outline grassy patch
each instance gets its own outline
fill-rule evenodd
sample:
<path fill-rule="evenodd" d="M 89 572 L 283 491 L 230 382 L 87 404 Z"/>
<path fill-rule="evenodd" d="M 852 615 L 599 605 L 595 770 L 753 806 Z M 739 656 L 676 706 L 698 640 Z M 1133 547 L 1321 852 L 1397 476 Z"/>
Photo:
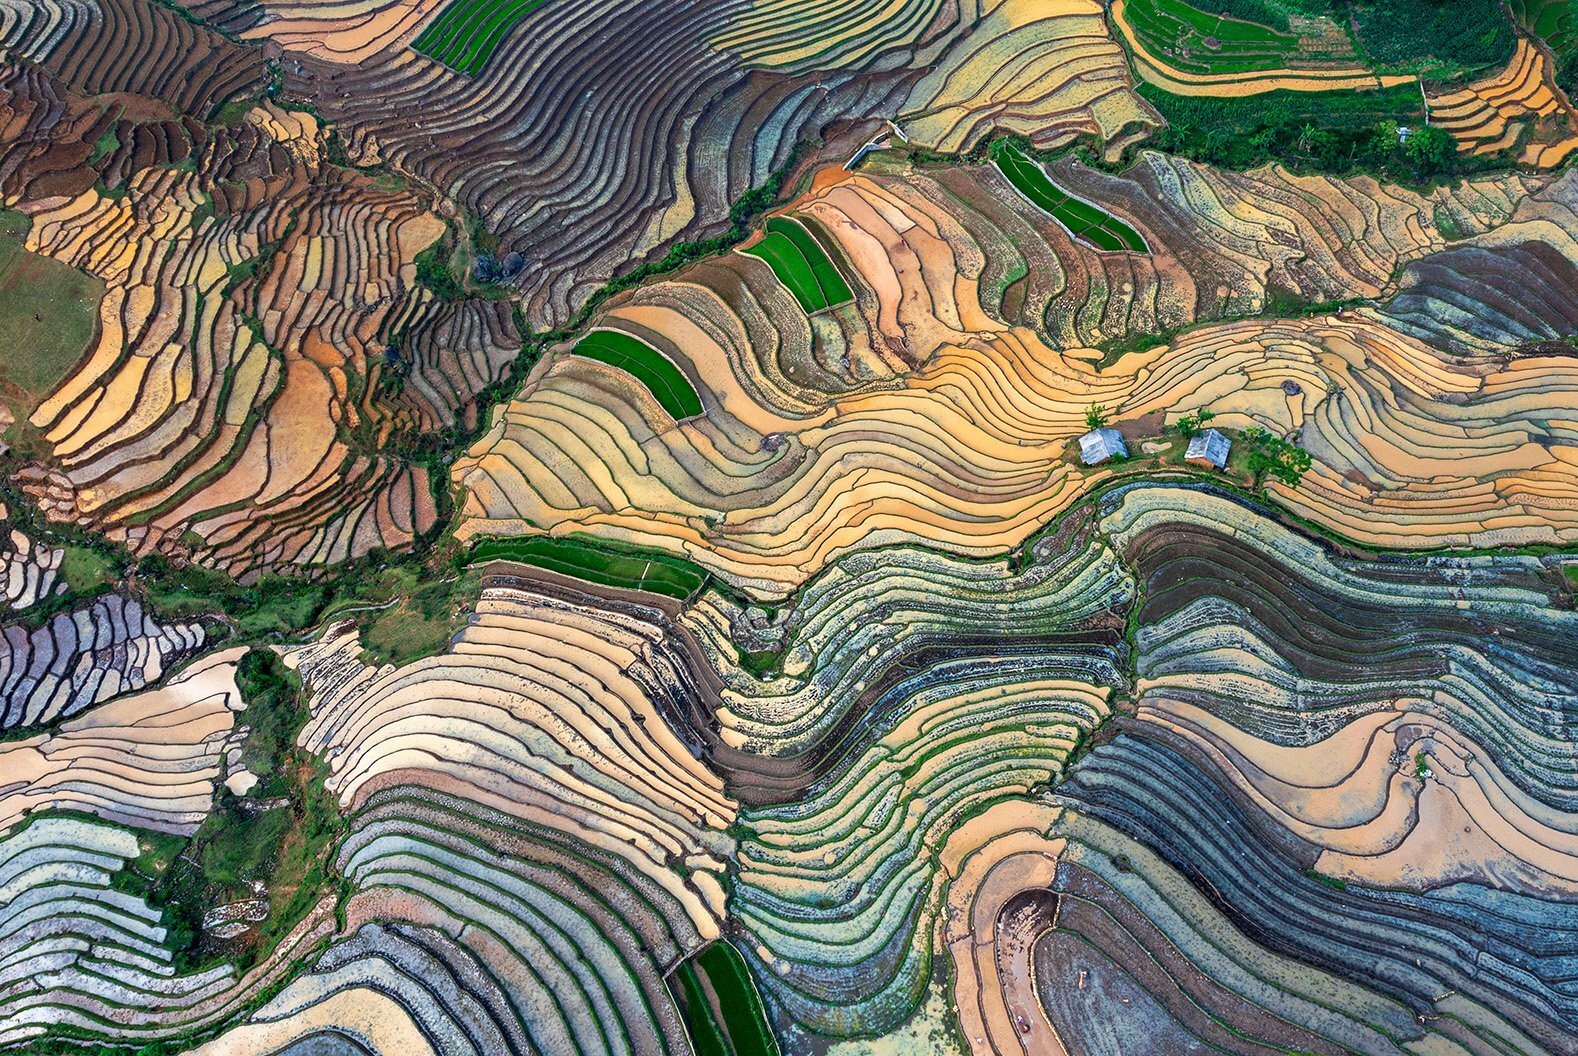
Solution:
<path fill-rule="evenodd" d="M 647 387 L 662 406 L 677 421 L 702 413 L 702 404 L 693 386 L 680 370 L 664 355 L 638 339 L 618 331 L 598 330 L 589 334 L 574 346 L 573 353 L 613 366 L 630 374 Z"/>
<path fill-rule="evenodd" d="M 272 636 L 294 634 L 312 625 L 315 618 L 335 593 L 330 581 L 310 581 L 269 574 L 244 587 L 220 572 L 194 565 L 177 567 L 161 555 L 150 555 L 137 562 L 136 582 L 143 595 L 158 612 L 172 617 L 224 613 L 233 619 L 241 638 L 251 640 Z"/>
<path fill-rule="evenodd" d="M 63 547 L 64 552 L 61 573 L 70 591 L 78 595 L 96 594 L 102 587 L 120 579 L 117 564 L 104 553 L 88 547 L 66 543 Z"/>
<path fill-rule="evenodd" d="M 741 955 L 728 940 L 719 940 L 677 967 L 670 978 L 678 984 L 677 993 L 688 1033 L 698 1056 L 777 1056 L 780 1050 L 767 1020 L 760 998 Z M 716 996 L 716 1005 L 707 998 L 708 987 Z"/>
<path fill-rule="evenodd" d="M 1509 0 L 1509 7 L 1514 17 L 1529 31 L 1544 40 L 1559 58 L 1568 58 L 1578 51 L 1578 5 L 1571 0 Z"/>
<path fill-rule="evenodd" d="M 1341 891 L 1346 889 L 1348 883 L 1344 879 L 1330 876 L 1312 869 L 1303 871 L 1306 877 L 1334 890 Z"/>
<path fill-rule="evenodd" d="M 256 790 L 265 795 L 283 794 L 288 791 L 288 782 L 283 779 L 283 762 L 303 717 L 297 701 L 298 681 L 271 650 L 253 649 L 244 655 L 238 668 L 237 681 L 247 705 L 242 721 L 251 729 L 242 745 L 241 763 L 261 778 Z"/>
<path fill-rule="evenodd" d="M 1437 204 L 1433 209 L 1433 220 L 1441 236 L 1448 241 L 1455 241 L 1464 237 L 1464 233 L 1451 211 Z"/>
<path fill-rule="evenodd" d="M 469 76 L 479 74 L 508 31 L 544 0 L 452 0 L 415 39 L 411 45 L 417 51 Z"/>
<path fill-rule="evenodd" d="M 449 234 L 445 233 L 425 249 L 418 253 L 415 259 L 417 283 L 427 287 L 442 300 L 453 300 L 464 296 L 464 291 L 452 265 L 452 248 Z"/>
<path fill-rule="evenodd" d="M 678 599 L 687 599 L 700 590 L 708 578 L 706 571 L 693 563 L 660 551 L 620 546 L 573 537 L 561 538 L 533 536 L 520 538 L 491 538 L 480 540 L 473 549 L 471 559 L 475 562 L 494 560 L 515 561 L 608 586 L 646 591 Z"/>
<path fill-rule="evenodd" d="M 372 614 L 363 628 L 361 639 L 364 655 L 373 662 L 400 664 L 442 652 L 466 621 L 466 610 L 481 591 L 480 574 L 473 569 L 439 580 L 415 581 L 399 592 L 394 602 Z M 409 575 L 402 568 L 398 574 Z"/>
<path fill-rule="evenodd" d="M 240 719 L 251 727 L 242 747 L 243 761 L 262 778 L 251 799 L 274 796 L 285 802 L 265 810 L 221 790 L 212 812 L 190 838 L 136 829 L 140 853 L 111 878 L 111 887 L 143 898 L 160 911 L 177 972 L 189 973 L 228 959 L 243 972 L 267 955 L 334 883 L 328 872 L 330 848 L 341 827 L 335 800 L 322 788 L 327 766 L 293 744 L 307 714 L 299 702 L 299 683 L 271 651 L 253 650 L 242 659 L 237 680 L 248 706 Z M 264 883 L 270 900 L 269 915 L 247 934 L 229 941 L 203 935 L 200 925 L 206 909 L 252 895 L 254 882 Z"/>
<path fill-rule="evenodd" d="M 0 356 L 0 377 L 20 392 L 20 418 L 61 382 L 82 355 L 96 332 L 98 308 L 105 291 L 100 280 L 47 257 L 27 251 L 24 247 L 30 222 L 21 212 L 0 209 L 0 332 L 10 353 Z"/>
<path fill-rule="evenodd" d="M 1578 3 L 1573 0 L 1510 0 L 1509 7 L 1514 18 L 1531 33 L 1545 41 L 1556 59 L 1555 81 L 1571 97 L 1578 93 Z"/>
<path fill-rule="evenodd" d="M 1321 129 L 1366 129 L 1383 119 L 1407 120 L 1423 118 L 1423 102 L 1415 85 L 1402 85 L 1384 89 L 1305 92 L 1278 90 L 1245 97 L 1178 96 L 1143 81 L 1137 90 L 1161 111 L 1171 127 L 1184 126 L 1188 131 L 1214 129 L 1221 138 L 1236 138 L 1266 127 L 1309 124 Z"/>
<path fill-rule="evenodd" d="M 1288 30 L 1291 17 L 1311 18 L 1333 14 L 1332 0 L 1209 0 L 1205 7 L 1226 17 L 1255 23 L 1278 30 Z"/>
<path fill-rule="evenodd" d="M 998 168 L 1014 187 L 1031 202 L 1051 215 L 1074 236 L 1102 250 L 1114 251 L 1149 252 L 1144 239 L 1128 224 L 1097 207 L 1064 192 L 1053 183 L 1043 169 L 1010 140 L 1001 140 L 992 153 Z"/>
<path fill-rule="evenodd" d="M 242 746 L 242 759 L 261 779 L 247 803 L 222 789 L 214 809 L 183 850 L 160 871 L 147 896 L 156 904 L 164 906 L 171 944 L 182 970 L 192 970 L 221 959 L 234 959 L 242 971 L 264 957 L 329 887 L 329 849 L 340 827 L 334 798 L 322 788 L 327 766 L 293 743 L 306 718 L 297 679 L 270 650 L 249 651 L 240 665 L 237 679 L 248 707 L 240 718 L 251 728 Z M 232 941 L 210 939 L 199 931 L 204 912 L 215 905 L 252 896 L 254 882 L 264 883 L 270 900 L 269 914 L 253 932 Z M 284 804 L 260 810 L 255 801 L 264 798 L 284 799 Z"/>
<path fill-rule="evenodd" d="M 87 160 L 88 166 L 94 166 L 105 157 L 120 148 L 121 144 L 113 126 L 99 136 Z"/>

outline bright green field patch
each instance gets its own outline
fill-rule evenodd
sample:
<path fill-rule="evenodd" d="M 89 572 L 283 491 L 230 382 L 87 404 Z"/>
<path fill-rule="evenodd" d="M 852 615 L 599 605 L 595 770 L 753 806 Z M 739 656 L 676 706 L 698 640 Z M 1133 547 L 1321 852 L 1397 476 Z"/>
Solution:
<path fill-rule="evenodd" d="M 27 251 L 24 247 L 30 221 L 19 212 L 0 210 L 0 331 L 12 352 L 0 357 L 0 377 L 20 391 L 29 406 L 19 407 L 19 419 L 60 383 L 82 355 L 94 334 L 104 287 L 99 280 L 51 258 Z"/>
<path fill-rule="evenodd" d="M 1300 53 L 1300 41 L 1296 35 L 1277 31 L 1266 26 L 1206 13 L 1177 0 L 1127 0 L 1123 16 L 1146 49 L 1182 69 L 1200 73 L 1228 73 L 1281 68 Z"/>
<path fill-rule="evenodd" d="M 543 0 L 452 0 L 412 43 L 413 49 L 469 76 L 475 76 L 481 71 L 508 31 Z"/>
<path fill-rule="evenodd" d="M 61 571 L 69 589 L 76 594 L 88 595 L 119 579 L 119 569 L 116 563 L 99 551 L 80 545 L 68 544 L 63 547 L 64 553 Z"/>
<path fill-rule="evenodd" d="M 526 564 L 602 585 L 646 591 L 682 600 L 688 599 L 701 589 L 709 575 L 698 565 L 663 552 L 575 538 L 532 536 L 512 538 L 486 538 L 477 542 L 472 551 L 471 561 L 505 560 Z"/>
<path fill-rule="evenodd" d="M 591 333 L 576 344 L 572 353 L 607 364 L 629 373 L 648 388 L 667 412 L 677 421 L 700 414 L 703 408 L 699 397 L 690 382 L 672 361 L 652 347 L 629 335 L 617 331 L 599 330 Z"/>
<path fill-rule="evenodd" d="M 670 978 L 671 989 L 679 999 L 684 1020 L 697 1056 L 779 1056 L 779 1047 L 768 1023 L 758 994 L 741 955 L 728 940 L 719 940 L 676 968 Z M 709 1001 L 703 979 L 716 997 L 716 1003 Z"/>
<path fill-rule="evenodd" d="M 1126 223 L 1089 203 L 1071 196 L 1054 185 L 1042 168 L 1010 141 L 1001 141 L 994 151 L 996 165 L 1010 183 L 1031 202 L 1051 215 L 1076 237 L 1103 250 L 1116 251 L 1149 252 L 1142 236 Z"/>
<path fill-rule="evenodd" d="M 829 305 L 838 305 L 853 299 L 853 293 L 823 247 L 803 222 L 781 217 L 772 217 L 765 222 L 767 232 L 780 233 L 788 237 L 808 263 L 825 298 Z"/>
<path fill-rule="evenodd" d="M 802 223 L 783 217 L 773 217 L 766 221 L 766 235 L 759 243 L 744 251 L 765 261 L 808 314 L 853 300 L 853 293 L 823 247 Z"/>

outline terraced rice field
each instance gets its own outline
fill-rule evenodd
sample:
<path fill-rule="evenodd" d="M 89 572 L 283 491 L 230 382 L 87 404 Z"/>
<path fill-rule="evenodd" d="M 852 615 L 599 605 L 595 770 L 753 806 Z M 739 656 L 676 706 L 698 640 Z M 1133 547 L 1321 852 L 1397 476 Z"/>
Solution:
<path fill-rule="evenodd" d="M 1429 98 L 1432 123 L 1452 134 L 1462 151 L 1479 156 L 1516 150 L 1520 162 L 1533 167 L 1548 168 L 1559 165 L 1578 150 L 1578 114 L 1554 82 L 1551 62 L 1544 51 L 1521 38 L 1506 69 L 1468 84 L 1461 89 Z"/>
<path fill-rule="evenodd" d="M 1423 0 L 1345 11 L 1393 75 L 1376 76 L 1320 0 L 732 0 L 728 3 L 494 0 L 0 0 L 0 323 L 0 459 L 0 1054 L 566 1056 L 1569 1056 L 1578 1052 L 1578 301 L 1578 193 L 1565 8 L 1521 1 L 1507 13 L 1538 32 L 1448 83 L 1458 58 L 1406 50 L 1450 29 Z M 1207 165 L 1175 124 L 1228 112 L 1267 108 L 1254 164 Z M 1097 423 L 1122 435 L 1130 457 L 1085 466 L 1079 439 Z M 1223 467 L 1189 462 L 1188 435 L 1208 421 L 1232 447 Z M 1430 136 L 1374 126 L 1401 98 L 1432 108 Z M 1488 52 L 1512 26 L 1487 2 L 1462 50 Z"/>
<path fill-rule="evenodd" d="M 654 348 L 627 334 L 609 330 L 597 330 L 577 342 L 573 350 L 574 354 L 604 363 L 623 371 L 641 382 L 677 422 L 702 413 L 702 405 L 693 385 L 673 363 Z"/>
<path fill-rule="evenodd" d="M 777 1056 L 779 1050 L 744 961 L 729 940 L 720 940 L 680 965 L 670 977 L 670 988 L 679 990 L 689 1035 L 697 1052 L 719 1056 Z"/>
<path fill-rule="evenodd" d="M 1247 72 L 1284 67 L 1300 55 L 1300 37 L 1251 22 L 1210 14 L 1177 0 L 1127 0 L 1123 17 L 1149 53 L 1167 56 L 1179 68 L 1201 73 Z"/>
<path fill-rule="evenodd" d="M 1280 90 L 1301 91 L 1362 90 L 1394 86 L 1412 80 L 1407 74 L 1379 74 L 1355 61 L 1349 48 L 1339 48 L 1318 56 L 1320 61 L 1308 62 L 1305 42 L 1251 23 L 1210 16 L 1177 0 L 1136 0 L 1114 0 L 1108 11 L 1114 27 L 1128 47 L 1138 74 L 1145 80 L 1172 94 L 1236 98 Z M 1340 40 L 1342 30 L 1332 27 Z"/>
<path fill-rule="evenodd" d="M 853 300 L 853 294 L 822 246 L 802 222 L 789 218 L 774 217 L 765 222 L 765 237 L 744 251 L 767 262 L 776 276 L 789 289 L 803 309 L 809 314 Z"/>
<path fill-rule="evenodd" d="M 1028 200 L 1054 217 L 1073 235 L 1100 249 L 1114 251 L 1147 252 L 1146 242 L 1131 226 L 1091 204 L 1075 198 L 1059 188 L 1048 179 L 1044 170 L 1009 141 L 1005 141 L 995 150 L 994 159 L 999 170 Z"/>
<path fill-rule="evenodd" d="M 531 537 L 507 539 L 483 539 L 472 548 L 472 559 L 479 562 L 501 560 L 523 563 L 609 586 L 648 591 L 683 600 L 695 594 L 706 582 L 706 573 L 700 568 L 659 551 L 642 552 L 600 545 L 572 538 Z"/>
<path fill-rule="evenodd" d="M 431 20 L 412 42 L 413 49 L 471 77 L 481 72 L 507 33 L 545 0 L 449 0 L 437 16 Z"/>

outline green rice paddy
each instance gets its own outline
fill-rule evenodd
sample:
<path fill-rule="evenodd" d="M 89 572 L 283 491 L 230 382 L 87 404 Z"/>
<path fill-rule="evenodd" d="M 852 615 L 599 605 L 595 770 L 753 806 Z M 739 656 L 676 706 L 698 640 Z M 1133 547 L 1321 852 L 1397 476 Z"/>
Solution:
<path fill-rule="evenodd" d="M 1259 24 L 1208 14 L 1177 0 L 1127 0 L 1123 16 L 1146 49 L 1182 69 L 1200 73 L 1228 73 L 1280 68 L 1299 55 L 1300 41 L 1297 35 L 1280 32 Z"/>
<path fill-rule="evenodd" d="M 573 353 L 613 366 L 630 374 L 645 385 L 669 414 L 677 421 L 700 414 L 703 408 L 695 389 L 674 363 L 654 348 L 627 334 L 609 330 L 597 330 L 574 345 Z"/>
<path fill-rule="evenodd" d="M 479 74 L 508 31 L 544 0 L 451 0 L 414 40 L 411 46 L 417 51 L 469 76 Z"/>
<path fill-rule="evenodd" d="M 806 226 L 799 222 L 785 217 L 773 217 L 766 221 L 766 235 L 759 243 L 744 251 L 765 261 L 808 314 L 853 300 L 853 293 L 824 249 Z"/>
<path fill-rule="evenodd" d="M 719 940 L 677 967 L 670 978 L 670 987 L 677 997 L 696 1056 L 779 1056 L 779 1047 L 767 1021 L 761 1001 L 741 955 L 728 940 Z M 717 999 L 709 1002 L 703 978 Z"/>
<path fill-rule="evenodd" d="M 1148 252 L 1148 247 L 1140 234 L 1123 221 L 1090 204 L 1063 192 L 1050 179 L 1042 168 L 1010 141 L 1001 141 L 994 149 L 994 158 L 999 169 L 1012 185 L 1031 202 L 1051 215 L 1076 237 L 1102 250 L 1117 251 Z"/>
<path fill-rule="evenodd" d="M 681 600 L 689 599 L 706 583 L 708 573 L 698 565 L 663 552 L 571 537 L 530 536 L 510 538 L 490 537 L 479 540 L 474 546 L 470 557 L 473 562 L 503 560 L 526 564 L 605 586 L 646 591 Z"/>

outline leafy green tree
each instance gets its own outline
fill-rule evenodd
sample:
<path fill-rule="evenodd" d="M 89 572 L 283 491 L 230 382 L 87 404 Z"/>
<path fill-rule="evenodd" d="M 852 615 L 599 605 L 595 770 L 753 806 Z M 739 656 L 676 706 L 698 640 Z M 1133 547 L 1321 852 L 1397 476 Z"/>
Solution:
<path fill-rule="evenodd" d="M 1106 425 L 1109 419 L 1108 410 L 1104 405 L 1093 405 L 1086 411 L 1085 422 L 1088 428 L 1092 430 L 1098 429 Z"/>
<path fill-rule="evenodd" d="M 1211 420 L 1215 417 L 1215 413 L 1207 409 L 1203 409 L 1192 415 L 1185 415 L 1178 420 L 1172 428 L 1178 435 L 1185 439 L 1189 439 L 1193 437 Z"/>
<path fill-rule="evenodd" d="M 1438 126 L 1427 126 L 1415 129 L 1403 145 L 1403 154 L 1418 174 L 1437 174 L 1451 171 L 1457 160 L 1456 144 L 1448 132 Z"/>
<path fill-rule="evenodd" d="M 1295 487 L 1312 463 L 1311 455 L 1296 445 L 1261 428 L 1252 428 L 1243 433 L 1241 438 L 1248 448 L 1247 465 L 1253 476 L 1255 486 L 1260 486 L 1268 475 L 1283 482 L 1290 487 Z"/>

